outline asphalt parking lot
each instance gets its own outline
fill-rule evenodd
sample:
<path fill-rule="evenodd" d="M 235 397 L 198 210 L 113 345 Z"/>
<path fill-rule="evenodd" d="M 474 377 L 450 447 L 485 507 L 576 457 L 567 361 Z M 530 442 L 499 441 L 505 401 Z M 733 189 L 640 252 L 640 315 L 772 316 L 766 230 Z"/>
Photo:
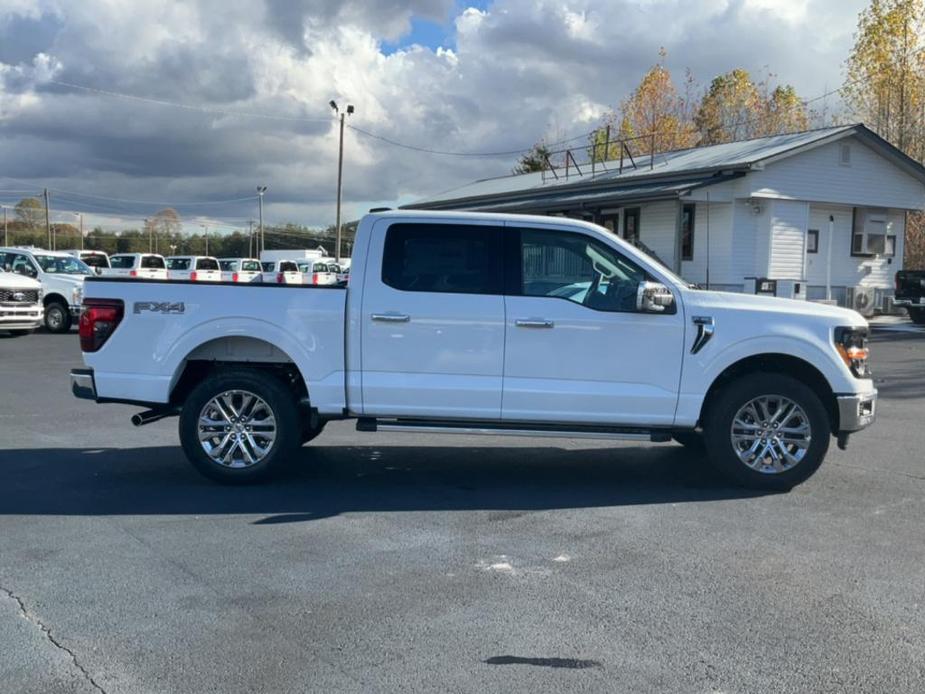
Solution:
<path fill-rule="evenodd" d="M 80 402 L 70 397 L 67 370 L 81 364 L 76 336 L 42 334 L 0 341 L 0 690 L 12 692 L 365 692 L 424 691 L 925 692 L 925 332 L 905 327 L 875 334 L 874 367 L 882 397 L 876 427 L 853 438 L 847 452 L 834 448 L 817 476 L 788 494 L 760 495 L 726 487 L 680 446 L 357 433 L 349 422 L 330 425 L 288 475 L 265 486 L 239 489 L 216 486 L 199 477 L 182 457 L 173 419 L 134 429 L 128 419 L 136 408 Z"/>

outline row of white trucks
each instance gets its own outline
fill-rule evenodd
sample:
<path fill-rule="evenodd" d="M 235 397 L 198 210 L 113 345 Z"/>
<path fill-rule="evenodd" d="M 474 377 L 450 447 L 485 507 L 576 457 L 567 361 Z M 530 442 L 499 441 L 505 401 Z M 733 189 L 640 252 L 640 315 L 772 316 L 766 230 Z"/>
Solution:
<path fill-rule="evenodd" d="M 96 275 L 124 279 L 277 284 L 333 285 L 345 282 L 349 275 L 350 259 L 342 259 L 339 263 L 318 250 L 263 251 L 260 258 L 219 258 L 208 256 L 164 256 L 153 253 L 118 253 L 111 256 L 101 251 L 82 250 L 50 251 L 33 247 L 0 247 L 0 329 L 15 334 L 26 334 L 43 324 L 50 332 L 67 332 L 80 315 L 85 277 Z"/>

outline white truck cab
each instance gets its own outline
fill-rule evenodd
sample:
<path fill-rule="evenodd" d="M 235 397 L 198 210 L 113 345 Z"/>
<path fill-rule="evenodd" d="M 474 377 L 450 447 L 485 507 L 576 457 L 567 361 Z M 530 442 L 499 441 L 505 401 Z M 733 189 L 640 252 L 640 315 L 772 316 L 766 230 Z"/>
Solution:
<path fill-rule="evenodd" d="M 42 286 L 39 282 L 21 274 L 8 272 L 0 268 L 0 331 L 5 331 L 14 336 L 27 335 L 42 325 L 43 315 L 43 291 Z"/>
<path fill-rule="evenodd" d="M 110 268 L 99 274 L 106 276 L 139 279 L 155 279 L 164 280 L 168 279 L 168 273 L 165 258 L 159 254 L 147 253 L 120 253 L 110 256 Z"/>
<path fill-rule="evenodd" d="M 733 482 L 754 488 L 786 490 L 808 479 L 822 463 L 832 438 L 845 447 L 849 436 L 874 422 L 877 394 L 868 365 L 867 322 L 854 311 L 801 301 L 699 290 L 603 227 L 571 219 L 501 214 L 409 211 L 369 214 L 359 223 L 353 254 L 358 260 L 348 287 L 274 284 L 197 286 L 87 280 L 86 317 L 80 327 L 85 368 L 71 373 L 74 394 L 101 402 L 129 402 L 150 408 L 134 417 L 136 425 L 179 414 L 182 449 L 198 470 L 214 479 L 235 484 L 257 480 L 293 456 L 296 448 L 319 434 L 327 420 L 355 418 L 359 432 L 398 431 L 672 441 L 705 450 L 709 460 Z"/>
<path fill-rule="evenodd" d="M 311 260 L 298 261 L 298 268 L 302 275 L 304 283 L 315 285 L 332 285 L 337 283 L 337 267 L 332 268 L 328 261 L 320 259 Z"/>
<path fill-rule="evenodd" d="M 55 333 L 63 333 L 69 330 L 74 320 L 79 318 L 83 295 L 84 279 L 89 276 L 95 276 L 95 272 L 81 260 L 65 252 L 51 251 L 33 247 L 0 247 L 0 264 L 8 271 L 24 275 L 36 280 L 41 284 L 43 291 L 44 324 L 49 331 Z"/>
<path fill-rule="evenodd" d="M 222 274 L 218 259 L 210 256 L 171 256 L 166 258 L 168 278 L 172 280 L 180 280 L 206 282 L 221 282 Z"/>
<path fill-rule="evenodd" d="M 229 282 L 249 283 L 262 281 L 262 268 L 259 260 L 251 258 L 219 258 L 218 260 L 222 274 L 222 281 Z"/>

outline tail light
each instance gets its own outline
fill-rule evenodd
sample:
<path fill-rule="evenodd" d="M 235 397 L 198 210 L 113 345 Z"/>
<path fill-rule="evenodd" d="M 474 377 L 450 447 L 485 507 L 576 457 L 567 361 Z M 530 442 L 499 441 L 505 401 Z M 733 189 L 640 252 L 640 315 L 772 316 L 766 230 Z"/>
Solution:
<path fill-rule="evenodd" d="M 131 270 L 130 271 L 129 276 L 135 278 L 133 277 L 137 277 L 137 271 L 133 269 Z"/>
<path fill-rule="evenodd" d="M 318 273 L 313 273 L 312 278 L 312 284 L 314 285 L 318 285 L 319 283 L 320 278 Z"/>
<path fill-rule="evenodd" d="M 233 272 L 232 275 L 232 282 L 238 282 L 239 280 L 239 276 L 237 272 Z"/>
<path fill-rule="evenodd" d="M 79 322 L 79 335 L 82 352 L 97 352 L 113 333 L 123 318 L 124 312 L 124 304 L 122 300 L 104 299 L 86 299 L 83 303 L 83 308 Z"/>
<path fill-rule="evenodd" d="M 277 283 L 284 283 L 285 281 L 285 277 L 283 272 L 279 272 L 277 275 Z"/>
<path fill-rule="evenodd" d="M 198 275 L 196 271 L 192 271 L 190 274 L 190 280 L 193 281 L 197 281 L 198 277 Z"/>

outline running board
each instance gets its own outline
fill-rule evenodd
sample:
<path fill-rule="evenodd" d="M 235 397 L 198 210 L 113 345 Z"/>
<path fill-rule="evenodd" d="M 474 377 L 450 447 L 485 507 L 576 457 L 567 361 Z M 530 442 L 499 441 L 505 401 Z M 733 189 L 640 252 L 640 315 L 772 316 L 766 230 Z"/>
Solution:
<path fill-rule="evenodd" d="M 670 430 L 650 429 L 642 427 L 631 427 L 584 425 L 564 426 L 560 424 L 495 422 L 491 421 L 466 421 L 403 419 L 380 419 L 368 417 L 362 417 L 357 420 L 356 430 L 362 432 L 397 431 L 411 433 L 430 433 L 503 436 L 523 436 L 557 438 L 575 438 L 667 442 L 671 440 Z"/>

